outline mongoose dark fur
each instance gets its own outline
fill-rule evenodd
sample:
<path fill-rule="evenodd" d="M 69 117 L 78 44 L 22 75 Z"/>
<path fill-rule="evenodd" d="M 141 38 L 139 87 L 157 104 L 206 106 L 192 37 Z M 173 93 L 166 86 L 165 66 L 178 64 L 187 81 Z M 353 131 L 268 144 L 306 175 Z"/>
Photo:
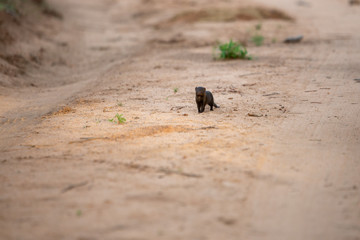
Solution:
<path fill-rule="evenodd" d="M 208 104 L 210 107 L 210 111 L 213 111 L 213 107 L 219 108 L 219 106 L 215 104 L 213 95 L 212 94 L 210 91 L 206 91 L 206 88 L 202 87 L 197 87 L 195 88 L 196 96 L 196 100 L 198 111 L 198 113 L 200 113 L 204 112 L 206 104 Z"/>

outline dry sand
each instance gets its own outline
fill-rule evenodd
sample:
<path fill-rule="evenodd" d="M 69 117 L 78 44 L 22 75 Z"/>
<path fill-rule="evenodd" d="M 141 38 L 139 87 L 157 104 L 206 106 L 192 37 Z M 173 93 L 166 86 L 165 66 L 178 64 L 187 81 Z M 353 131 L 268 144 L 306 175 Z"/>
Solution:
<path fill-rule="evenodd" d="M 360 240 L 360 82 L 353 79 L 360 79 L 360 7 L 337 0 L 321 0 L 313 2 L 277 0 L 239 1 L 111 0 L 101 1 L 89 0 L 65 1 L 51 0 L 49 4 L 63 14 L 63 20 L 44 15 L 20 26 L 21 31 L 15 32 L 16 42 L 2 44 L 0 84 L 0 239 L 76 239 L 80 240 L 107 239 L 195 239 L 200 240 L 241 239 L 301 240 L 305 239 Z M 219 41 L 236 40 L 245 41 L 250 39 L 257 23 L 262 23 L 260 32 L 265 38 L 265 44 L 257 48 L 248 40 L 248 51 L 256 58 L 251 61 L 213 61 L 211 48 Z M 204 86 L 213 93 L 216 102 L 221 108 L 197 114 L 194 92 L 195 86 Z M 249 8 L 276 9 L 293 18 L 250 20 L 236 14 L 236 9 Z M 283 44 L 282 39 L 299 34 L 304 34 L 304 40 L 297 44 Z M 127 118 L 124 124 L 109 122 L 118 113 Z M 202 18 L 191 15 L 200 11 Z M 210 14 L 219 9 L 215 17 Z"/>

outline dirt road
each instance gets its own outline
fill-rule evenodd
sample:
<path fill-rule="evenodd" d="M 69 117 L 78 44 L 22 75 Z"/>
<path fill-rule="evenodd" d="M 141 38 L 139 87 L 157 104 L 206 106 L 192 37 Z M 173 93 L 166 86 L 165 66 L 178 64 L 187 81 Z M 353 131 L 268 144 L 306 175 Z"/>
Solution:
<path fill-rule="evenodd" d="M 25 74 L 12 78 L 2 73 L 0 117 L 0 239 L 238 239 L 301 239 L 360 240 L 360 82 L 360 40 L 360 7 L 339 0 L 309 2 L 277 0 L 270 3 L 266 1 L 187 1 L 117 0 L 97 1 L 93 0 L 61 1 L 51 0 L 50 4 L 65 16 L 62 20 L 52 20 L 36 28 L 46 37 L 35 38 L 31 44 L 25 43 L 6 48 L 6 55 L 13 51 L 32 51 L 35 45 L 44 49 L 44 61 L 39 65 L 28 64 Z M 212 48 L 216 41 L 245 40 L 254 61 L 213 61 Z M 197 114 L 193 89 L 202 85 L 212 92 L 220 108 Z M 299 44 L 283 44 L 282 39 L 303 33 L 305 39 Z M 249 39 L 257 32 L 265 37 L 264 45 L 256 47 Z M 262 20 L 242 15 L 244 10 L 258 14 L 264 12 Z M 118 113 L 127 119 L 122 125 L 110 121 Z M 278 18 L 269 17 L 276 9 Z"/>

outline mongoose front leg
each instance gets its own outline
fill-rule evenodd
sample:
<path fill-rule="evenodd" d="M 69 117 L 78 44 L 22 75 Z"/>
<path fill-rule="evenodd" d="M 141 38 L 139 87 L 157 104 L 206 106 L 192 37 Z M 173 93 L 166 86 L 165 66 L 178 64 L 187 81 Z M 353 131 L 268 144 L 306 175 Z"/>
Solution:
<path fill-rule="evenodd" d="M 197 103 L 198 113 L 201 113 L 201 104 L 199 103 Z"/>

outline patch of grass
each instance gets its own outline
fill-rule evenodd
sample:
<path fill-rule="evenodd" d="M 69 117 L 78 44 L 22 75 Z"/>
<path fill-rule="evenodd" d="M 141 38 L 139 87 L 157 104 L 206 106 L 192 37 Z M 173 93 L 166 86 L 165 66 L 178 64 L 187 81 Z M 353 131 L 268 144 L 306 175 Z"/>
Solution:
<path fill-rule="evenodd" d="M 47 4 L 46 0 L 0 0 L 0 12 L 5 11 L 5 12 L 10 14 L 15 17 L 17 17 L 27 13 L 29 11 L 31 11 L 31 9 L 27 9 L 29 5 L 33 5 L 37 6 L 40 11 L 44 14 L 53 17 L 60 19 L 64 18 L 63 17 L 62 14 L 53 9 Z"/>
<path fill-rule="evenodd" d="M 262 26 L 261 22 L 260 24 L 259 22 L 255 27 L 255 28 L 257 31 L 261 30 Z"/>
<path fill-rule="evenodd" d="M 124 106 L 123 105 L 121 102 L 119 102 L 116 104 L 120 107 Z"/>
<path fill-rule="evenodd" d="M 111 122 L 115 122 L 115 123 L 117 122 L 119 124 L 125 123 L 126 121 L 126 119 L 122 116 L 124 115 L 120 114 L 117 113 L 114 118 L 110 119 L 107 119 Z"/>
<path fill-rule="evenodd" d="M 254 46 L 259 46 L 263 45 L 264 41 L 265 38 L 263 37 L 261 33 L 260 33 L 262 28 L 262 24 L 261 23 L 257 23 L 259 24 L 256 24 L 254 28 L 255 30 L 255 32 L 251 39 L 251 41 L 256 45 Z"/>
<path fill-rule="evenodd" d="M 17 1 L 13 0 L 0 0 L 0 12 L 3 11 L 4 11 L 13 15 L 16 15 L 18 13 L 17 8 Z"/>
<path fill-rule="evenodd" d="M 82 211 L 81 210 L 77 210 L 76 213 L 76 214 L 79 218 L 82 214 Z"/>
<path fill-rule="evenodd" d="M 262 35 L 257 34 L 253 36 L 251 40 L 252 40 L 253 43 L 257 46 L 261 46 L 263 44 L 264 38 Z"/>
<path fill-rule="evenodd" d="M 173 90 L 175 94 L 176 93 L 178 92 L 178 88 L 174 88 Z"/>
<path fill-rule="evenodd" d="M 242 59 L 251 60 L 252 58 L 253 57 L 249 56 L 246 48 L 240 44 L 232 41 L 231 39 L 229 43 L 220 44 L 218 47 L 218 48 L 220 51 L 220 59 Z"/>

